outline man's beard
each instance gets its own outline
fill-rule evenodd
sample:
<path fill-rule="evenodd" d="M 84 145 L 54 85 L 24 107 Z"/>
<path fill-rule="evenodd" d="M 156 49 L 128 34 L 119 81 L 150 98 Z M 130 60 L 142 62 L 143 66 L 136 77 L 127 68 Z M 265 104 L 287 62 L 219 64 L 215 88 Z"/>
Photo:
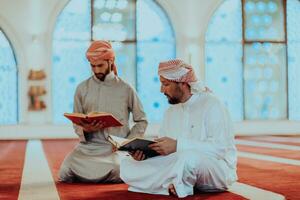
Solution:
<path fill-rule="evenodd" d="M 176 104 L 180 103 L 180 102 L 179 98 L 175 97 L 170 97 L 169 95 L 165 94 L 165 95 L 168 99 L 169 104 Z"/>
<path fill-rule="evenodd" d="M 101 73 L 95 73 L 95 75 L 97 78 L 98 79 L 102 81 L 104 81 L 107 74 Z"/>
<path fill-rule="evenodd" d="M 95 73 L 95 75 L 97 78 L 98 79 L 102 81 L 104 81 L 106 77 L 110 72 L 110 71 L 108 68 L 107 71 L 104 73 Z"/>

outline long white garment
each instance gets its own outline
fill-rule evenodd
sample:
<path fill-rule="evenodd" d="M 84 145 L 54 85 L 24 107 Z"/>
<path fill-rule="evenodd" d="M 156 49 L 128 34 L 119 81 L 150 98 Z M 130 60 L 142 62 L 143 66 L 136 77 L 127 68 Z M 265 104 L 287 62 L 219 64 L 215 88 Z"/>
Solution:
<path fill-rule="evenodd" d="M 168 186 L 173 183 L 179 197 L 184 197 L 188 195 L 192 195 L 194 186 L 198 189 L 205 191 L 217 191 L 224 190 L 237 179 L 236 170 L 237 157 L 231 120 L 227 111 L 223 105 L 216 97 L 209 93 L 204 92 L 195 94 L 185 103 L 173 105 L 166 111 L 160 132 L 161 136 L 171 137 L 177 140 L 177 148 L 176 152 L 167 156 L 161 156 L 152 158 L 142 161 L 136 161 L 131 158 L 126 159 L 121 162 L 121 178 L 130 186 L 128 190 L 156 194 L 168 194 Z"/>

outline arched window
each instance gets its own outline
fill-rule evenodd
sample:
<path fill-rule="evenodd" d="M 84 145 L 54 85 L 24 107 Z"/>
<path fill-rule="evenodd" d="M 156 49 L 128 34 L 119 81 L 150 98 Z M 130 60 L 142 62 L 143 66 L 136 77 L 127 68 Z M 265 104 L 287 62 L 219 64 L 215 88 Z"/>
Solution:
<path fill-rule="evenodd" d="M 71 0 L 63 10 L 58 19 L 54 33 L 53 48 L 54 55 L 53 60 L 53 118 L 55 123 L 64 123 L 63 112 L 72 112 L 74 91 L 77 85 L 83 80 L 91 75 L 90 67 L 85 58 L 85 52 L 90 41 L 101 39 L 110 40 L 116 53 L 116 61 L 119 76 L 136 88 L 148 117 L 151 122 L 157 122 L 161 120 L 163 113 L 167 106 L 167 102 L 160 92 L 160 85 L 157 73 L 158 61 L 175 58 L 175 38 L 173 29 L 167 16 L 161 7 L 154 0 L 93 0 L 89 1 Z"/>
<path fill-rule="evenodd" d="M 72 112 L 73 108 L 73 99 L 75 90 L 78 84 L 85 79 L 90 76 L 91 72 L 87 61 L 85 57 L 85 52 L 90 42 L 91 36 L 90 34 L 91 26 L 90 14 L 91 6 L 89 1 L 75 0 L 71 0 L 66 6 L 59 16 L 56 25 L 53 38 L 53 47 L 52 88 L 53 119 L 54 123 L 64 123 L 65 121 L 63 114 L 65 112 Z"/>
<path fill-rule="evenodd" d="M 157 73 L 157 68 L 160 61 L 167 60 L 175 57 L 175 38 L 173 29 L 168 18 L 163 10 L 152 0 L 141 0 L 137 2 L 137 89 L 148 117 L 151 122 L 161 122 L 164 112 L 168 106 L 168 103 L 166 97 L 160 93 L 160 82 Z"/>
<path fill-rule="evenodd" d="M 299 58 L 300 52 L 300 22 L 299 24 L 300 16 L 300 2 L 296 0 L 287 0 L 287 29 L 288 33 L 287 37 L 288 67 L 288 85 L 289 113 L 289 120 L 300 120 L 300 86 L 299 88 L 300 80 L 300 56 Z"/>
<path fill-rule="evenodd" d="M 0 102 L 0 125 L 10 125 L 18 123 L 18 74 L 16 62 L 13 50 L 11 46 L 4 33 L 0 30 L 0 97 L 1 95 Z"/>
<path fill-rule="evenodd" d="M 296 33 L 300 31 L 300 28 L 298 20 L 300 16 L 300 2 L 296 0 L 281 1 L 267 0 L 225 0 L 216 11 L 211 19 L 206 35 L 206 77 L 207 83 L 223 100 L 228 107 L 235 121 L 248 120 L 277 119 L 289 119 L 291 120 L 300 119 L 300 107 L 299 109 L 300 91 L 298 88 L 300 71 L 296 66 L 299 66 L 299 60 L 295 55 L 300 52 L 299 37 Z"/>

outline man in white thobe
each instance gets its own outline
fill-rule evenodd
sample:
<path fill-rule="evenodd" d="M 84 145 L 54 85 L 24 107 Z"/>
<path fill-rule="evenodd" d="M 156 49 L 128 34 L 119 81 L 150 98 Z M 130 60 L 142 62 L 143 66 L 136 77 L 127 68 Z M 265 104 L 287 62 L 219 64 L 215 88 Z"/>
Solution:
<path fill-rule="evenodd" d="M 126 155 L 121 152 L 113 152 L 112 145 L 107 140 L 107 135 L 113 135 L 125 138 L 130 138 L 143 135 L 147 125 L 147 120 L 140 101 L 136 93 L 132 87 L 117 76 L 117 71 L 114 63 L 115 57 L 111 44 L 106 41 L 94 41 L 90 46 L 86 54 L 91 66 L 94 75 L 81 83 L 77 88 L 74 100 L 74 112 L 87 114 L 91 112 L 107 112 L 111 113 L 123 123 L 123 127 L 102 128 L 102 123 L 86 123 L 74 124 L 75 131 L 79 136 L 80 142 L 70 154 L 65 159 L 60 169 L 59 176 L 60 180 L 64 182 L 118 182 L 122 181 L 119 176 L 119 168 L 120 160 Z M 129 122 L 129 114 L 132 113 L 134 124 L 130 129 Z"/>
<path fill-rule="evenodd" d="M 182 197 L 193 195 L 194 189 L 206 192 L 216 192 L 225 191 L 231 184 L 237 180 L 236 168 L 237 156 L 232 128 L 232 124 L 228 112 L 224 106 L 214 95 L 203 88 L 196 77 L 192 67 L 181 60 L 177 59 L 160 63 L 158 73 L 160 77 L 161 85 L 161 92 L 166 95 L 171 106 L 165 113 L 164 118 L 160 132 L 160 137 L 155 144 L 149 146 L 162 155 L 160 156 L 147 159 L 141 150 L 132 154 L 133 159 L 129 158 L 122 161 L 120 168 L 120 175 L 122 180 L 129 185 L 130 191 L 164 195 L 173 194 Z"/>

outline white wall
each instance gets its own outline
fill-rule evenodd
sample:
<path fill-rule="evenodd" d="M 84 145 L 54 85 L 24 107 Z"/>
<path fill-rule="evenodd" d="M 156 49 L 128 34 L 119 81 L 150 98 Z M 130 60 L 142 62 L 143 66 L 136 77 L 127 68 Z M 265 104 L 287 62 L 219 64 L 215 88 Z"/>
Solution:
<path fill-rule="evenodd" d="M 60 9 L 62 9 L 67 0 L 24 0 L 20 1 L 16 0 L 0 0 L 0 26 L 8 38 L 10 40 L 16 55 L 17 65 L 19 72 L 19 96 L 20 124 L 26 125 L 43 124 L 51 124 L 51 74 L 51 54 L 52 34 L 55 21 Z M 37 112 L 27 112 L 29 101 L 27 94 L 29 85 L 30 84 L 27 79 L 28 73 L 30 69 L 44 69 L 48 76 L 46 80 L 41 83 L 46 86 L 47 94 L 44 99 L 48 108 L 46 110 Z"/>
<path fill-rule="evenodd" d="M 51 80 L 52 36 L 57 16 L 69 0 L 0 0 L 0 26 L 10 40 L 15 51 L 19 72 L 19 97 L 20 125 L 16 126 L 0 126 L 0 138 L 19 137 L 17 138 L 38 137 L 74 137 L 71 126 L 52 126 L 51 99 Z M 190 62 L 196 69 L 199 76 L 204 80 L 204 48 L 205 34 L 209 20 L 215 10 L 223 0 L 156 0 L 165 10 L 169 16 L 174 28 L 176 36 L 177 56 L 178 57 Z M 32 112 L 27 112 L 28 102 L 27 91 L 30 84 L 27 79 L 29 68 L 44 69 L 48 76 L 45 82 L 46 88 L 48 92 L 45 97 L 47 107 L 46 111 Z M 287 133 L 300 133 L 300 122 L 283 121 L 279 123 L 275 122 L 261 123 L 263 122 L 242 122 L 235 125 L 237 132 L 247 134 L 278 133 L 282 134 Z M 150 125 L 149 129 L 149 133 L 156 133 L 158 125 Z"/>

